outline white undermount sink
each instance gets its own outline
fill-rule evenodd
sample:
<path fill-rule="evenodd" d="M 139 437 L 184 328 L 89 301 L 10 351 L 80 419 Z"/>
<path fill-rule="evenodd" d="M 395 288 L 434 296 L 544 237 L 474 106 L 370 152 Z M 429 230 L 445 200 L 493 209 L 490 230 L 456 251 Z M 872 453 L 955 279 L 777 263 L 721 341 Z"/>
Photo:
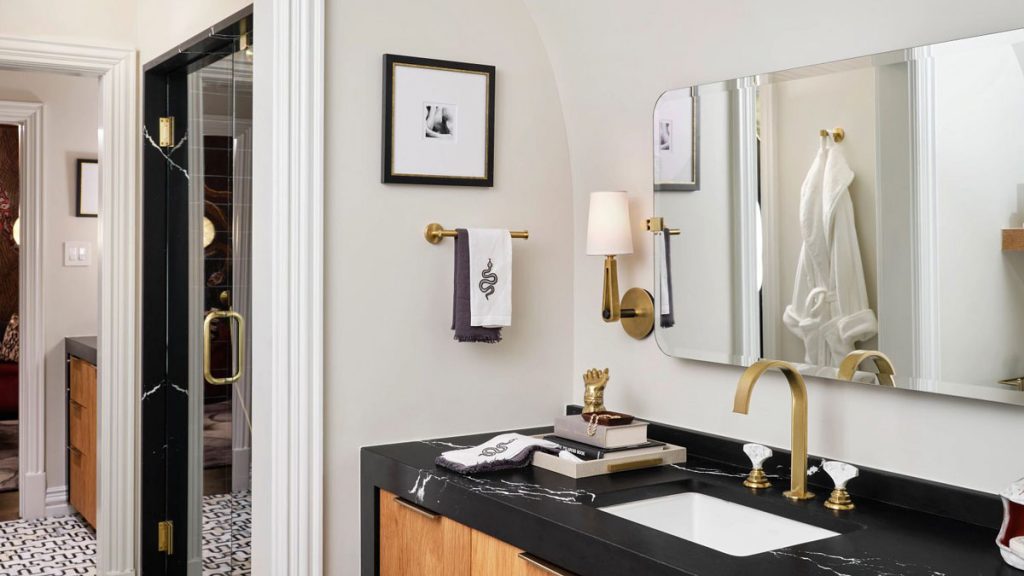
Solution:
<path fill-rule="evenodd" d="M 733 556 L 747 556 L 832 537 L 838 533 L 695 492 L 686 492 L 677 494 L 604 507 L 598 509 L 623 518 Z"/>

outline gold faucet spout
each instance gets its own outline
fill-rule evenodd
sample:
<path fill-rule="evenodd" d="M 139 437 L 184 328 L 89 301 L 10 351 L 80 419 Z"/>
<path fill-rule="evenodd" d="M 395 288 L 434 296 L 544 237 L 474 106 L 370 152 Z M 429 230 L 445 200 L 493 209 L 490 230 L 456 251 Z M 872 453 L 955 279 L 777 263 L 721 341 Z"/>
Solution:
<path fill-rule="evenodd" d="M 877 369 L 876 377 L 879 385 L 891 387 L 895 387 L 895 371 L 891 359 L 886 355 L 879 351 L 865 350 L 855 350 L 847 355 L 840 364 L 838 375 L 839 379 L 848 380 L 852 380 L 859 366 L 865 361 L 869 359 L 873 359 Z"/>
<path fill-rule="evenodd" d="M 777 368 L 784 374 L 788 381 L 792 397 L 791 417 L 792 437 L 791 468 L 791 488 L 783 494 L 791 500 L 805 500 L 814 498 L 814 494 L 807 490 L 807 448 L 808 412 L 806 385 L 795 366 L 787 362 L 776 360 L 761 360 L 750 366 L 742 375 L 737 386 L 734 402 L 734 413 L 747 414 L 754 385 L 767 370 Z"/>

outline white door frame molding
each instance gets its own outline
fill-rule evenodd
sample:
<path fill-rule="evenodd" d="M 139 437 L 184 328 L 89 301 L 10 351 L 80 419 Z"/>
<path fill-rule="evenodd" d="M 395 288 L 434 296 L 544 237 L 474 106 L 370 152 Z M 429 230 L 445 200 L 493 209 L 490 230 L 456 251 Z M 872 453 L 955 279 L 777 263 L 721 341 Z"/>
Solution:
<path fill-rule="evenodd" d="M 284 0 L 255 3 L 255 36 L 267 44 L 257 49 L 263 56 L 256 59 L 254 100 L 253 259 L 252 285 L 253 399 L 253 567 L 257 576 L 297 576 L 323 573 L 323 275 L 324 247 L 323 204 L 324 0 Z"/>
<path fill-rule="evenodd" d="M 19 454 L 19 508 L 21 519 L 33 519 L 43 517 L 46 512 L 45 430 L 45 384 L 44 375 L 45 357 L 42 267 L 43 218 L 42 153 L 44 108 L 43 103 L 0 101 L 0 123 L 19 127 L 20 177 L 19 201 L 20 232 L 19 263 L 19 308 L 20 330 L 19 371 Z"/>
<path fill-rule="evenodd" d="M 128 576 L 136 573 L 136 452 L 138 392 L 137 349 L 137 220 L 137 58 L 134 49 L 101 47 L 48 42 L 0 36 L 0 67 L 92 76 L 99 78 L 101 92 L 99 165 L 101 174 L 100 290 L 98 344 L 98 528 L 97 573 L 102 576 Z"/>

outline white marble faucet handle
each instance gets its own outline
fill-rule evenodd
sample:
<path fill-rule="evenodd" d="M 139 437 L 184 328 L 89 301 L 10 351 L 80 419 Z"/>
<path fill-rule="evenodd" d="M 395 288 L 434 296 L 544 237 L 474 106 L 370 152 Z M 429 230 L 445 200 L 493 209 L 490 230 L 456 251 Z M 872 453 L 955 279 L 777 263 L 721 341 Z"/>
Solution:
<path fill-rule="evenodd" d="M 743 450 L 750 459 L 754 469 L 761 469 L 764 461 L 771 457 L 773 453 L 771 449 L 762 445 L 754 443 L 748 443 L 743 445 Z"/>
<path fill-rule="evenodd" d="M 826 461 L 821 467 L 827 472 L 834 482 L 836 489 L 845 489 L 846 485 L 851 479 L 856 478 L 859 474 L 859 469 L 852 465 L 836 461 Z"/>

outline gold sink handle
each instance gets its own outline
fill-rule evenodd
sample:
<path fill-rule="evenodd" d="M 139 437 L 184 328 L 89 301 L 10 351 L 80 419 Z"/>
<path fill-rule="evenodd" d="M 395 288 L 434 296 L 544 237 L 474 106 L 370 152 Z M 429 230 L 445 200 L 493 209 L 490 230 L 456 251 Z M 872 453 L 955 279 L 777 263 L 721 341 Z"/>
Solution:
<path fill-rule="evenodd" d="M 752 468 L 748 476 L 743 483 L 746 487 L 756 490 L 771 488 L 771 484 L 766 475 L 763 469 L 763 462 L 773 455 L 772 450 L 765 446 L 754 443 L 748 443 L 743 445 L 743 450 L 751 461 Z"/>
<path fill-rule="evenodd" d="M 843 511 L 853 510 L 855 507 L 847 491 L 846 486 L 848 482 L 859 475 L 859 469 L 852 465 L 836 461 L 826 461 L 822 466 L 832 479 L 835 484 L 835 488 L 824 505 L 828 509 Z"/>

